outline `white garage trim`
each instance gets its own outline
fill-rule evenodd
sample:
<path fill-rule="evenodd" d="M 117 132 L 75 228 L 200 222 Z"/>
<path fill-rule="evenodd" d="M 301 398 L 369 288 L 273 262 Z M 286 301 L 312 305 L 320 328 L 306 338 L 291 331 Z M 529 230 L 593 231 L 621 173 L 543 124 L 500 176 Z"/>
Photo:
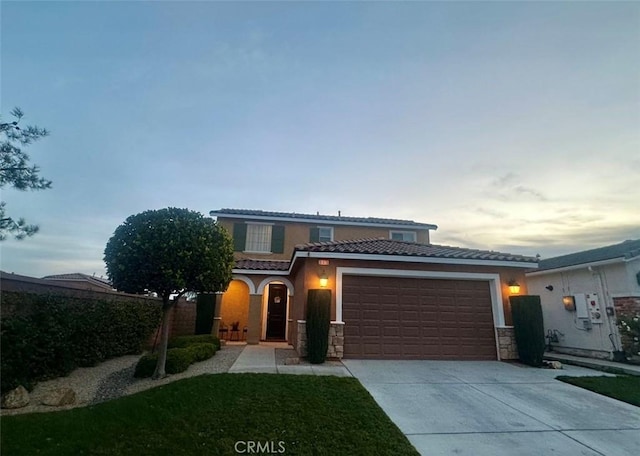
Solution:
<path fill-rule="evenodd" d="M 500 327 L 505 325 L 503 306 L 502 306 L 500 278 L 499 274 L 474 273 L 458 272 L 436 271 L 421 271 L 388 269 L 339 267 L 336 270 L 336 320 L 342 323 L 343 301 L 343 292 L 342 288 L 344 275 L 376 276 L 435 279 L 447 279 L 468 280 L 489 281 L 494 323 L 494 327 Z"/>

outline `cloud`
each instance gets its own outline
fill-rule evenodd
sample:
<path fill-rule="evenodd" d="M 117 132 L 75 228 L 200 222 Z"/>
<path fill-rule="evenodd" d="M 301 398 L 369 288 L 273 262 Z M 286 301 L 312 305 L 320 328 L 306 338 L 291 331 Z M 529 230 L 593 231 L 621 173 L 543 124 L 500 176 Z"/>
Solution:
<path fill-rule="evenodd" d="M 517 173 L 512 172 L 508 172 L 508 173 L 502 176 L 495 179 L 491 182 L 491 186 L 501 188 L 509 185 L 518 180 L 519 177 Z"/>
<path fill-rule="evenodd" d="M 475 212 L 484 215 L 494 218 L 502 219 L 506 217 L 507 213 L 503 211 L 500 211 L 495 209 L 491 209 L 483 207 L 479 207 L 474 209 Z"/>
<path fill-rule="evenodd" d="M 522 183 L 524 179 L 517 173 L 510 171 L 490 181 L 483 192 L 483 196 L 505 202 L 528 200 L 532 200 L 546 202 L 550 199 L 535 188 Z"/>
<path fill-rule="evenodd" d="M 538 191 L 532 188 L 521 185 L 516 186 L 512 189 L 517 193 L 524 195 L 529 195 L 540 201 L 548 201 L 548 198 Z"/>

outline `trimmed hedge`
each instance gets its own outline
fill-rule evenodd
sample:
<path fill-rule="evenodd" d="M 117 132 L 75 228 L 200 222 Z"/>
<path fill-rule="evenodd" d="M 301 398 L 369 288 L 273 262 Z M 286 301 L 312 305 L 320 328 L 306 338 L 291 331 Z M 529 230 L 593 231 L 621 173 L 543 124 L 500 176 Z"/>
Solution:
<path fill-rule="evenodd" d="M 190 351 L 193 358 L 193 362 L 198 362 L 206 360 L 214 356 L 217 350 L 213 344 L 207 343 L 197 343 L 199 344 L 194 344 L 187 347 L 186 350 Z"/>
<path fill-rule="evenodd" d="M 312 289 L 308 291 L 306 322 L 307 348 L 308 359 L 311 364 L 320 364 L 324 362 L 326 358 L 328 347 L 328 339 L 330 324 L 330 315 L 331 291 L 323 289 Z"/>
<path fill-rule="evenodd" d="M 184 348 L 194 344 L 205 343 L 209 344 L 213 344 L 218 351 L 221 345 L 219 338 L 209 334 L 206 335 L 182 336 L 171 338 L 168 343 L 168 348 Z"/>
<path fill-rule="evenodd" d="M 524 295 L 522 296 L 511 296 L 510 299 L 515 337 L 518 350 L 518 354 L 521 361 L 526 364 L 536 367 L 542 366 L 545 347 L 545 338 L 541 305 L 540 296 L 534 295 Z"/>
<path fill-rule="evenodd" d="M 208 359 L 215 355 L 217 348 L 213 343 L 199 342 L 197 340 L 203 338 L 200 336 L 182 336 L 170 340 L 168 345 L 167 356 L 165 367 L 165 372 L 169 374 L 174 374 L 184 372 L 190 364 Z M 151 377 L 154 373 L 158 358 L 158 353 L 145 355 L 139 360 L 133 376 L 140 378 Z M 195 339 L 196 342 L 189 342 L 190 339 Z"/>
<path fill-rule="evenodd" d="M 189 365 L 193 363 L 193 355 L 189 348 L 172 348 L 167 351 L 167 355 L 165 367 L 165 372 L 169 374 L 174 374 L 186 371 Z M 152 376 L 156 366 L 158 358 L 158 354 L 149 354 L 142 357 L 136 366 L 134 377 L 143 378 Z"/>
<path fill-rule="evenodd" d="M 19 312 L 3 318 L 0 327 L 1 357 L 0 361 L 1 379 L 1 389 L 3 393 L 21 384 L 29 390 L 39 381 L 67 375 L 77 367 L 91 366 L 110 358 L 139 353 L 161 321 L 161 303 L 154 301 L 130 299 L 109 300 L 14 292 L 2 292 L 3 305 L 14 305 Z"/>

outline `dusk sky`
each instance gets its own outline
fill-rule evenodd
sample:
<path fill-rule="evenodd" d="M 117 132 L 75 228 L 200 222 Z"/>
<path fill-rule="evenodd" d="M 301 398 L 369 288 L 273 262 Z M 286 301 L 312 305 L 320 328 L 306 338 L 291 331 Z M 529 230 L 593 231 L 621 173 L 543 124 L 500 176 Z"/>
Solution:
<path fill-rule="evenodd" d="M 640 2 L 445 2 L 1 2 L 1 114 L 4 122 L 15 105 L 25 112 L 23 123 L 48 128 L 52 135 L 26 149 L 43 176 L 53 181 L 52 190 L 22 193 L 5 187 L 1 193 L 9 214 L 40 225 L 41 231 L 31 238 L 1 242 L 1 270 L 33 276 L 73 272 L 104 274 L 103 252 L 108 238 L 129 215 L 170 206 L 185 207 L 207 214 L 217 208 L 238 208 L 305 213 L 409 219 L 438 225 L 432 243 L 547 257 L 640 238 Z"/>

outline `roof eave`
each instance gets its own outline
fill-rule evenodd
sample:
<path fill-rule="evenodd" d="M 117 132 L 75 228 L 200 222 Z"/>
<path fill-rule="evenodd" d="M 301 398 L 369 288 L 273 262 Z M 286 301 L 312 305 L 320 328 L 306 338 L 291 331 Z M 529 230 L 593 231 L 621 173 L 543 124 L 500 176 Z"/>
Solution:
<path fill-rule="evenodd" d="M 429 256 L 393 255 L 362 253 L 321 252 L 314 252 L 302 250 L 298 250 L 294 252 L 289 270 L 290 272 L 298 258 L 318 258 L 356 260 L 381 261 L 418 263 L 445 264 L 470 265 L 508 267 L 528 269 L 537 268 L 537 262 L 505 260 L 467 259 L 433 257 Z"/>
<path fill-rule="evenodd" d="M 258 269 L 242 269 L 234 268 L 231 273 L 242 275 L 240 274 L 257 275 L 289 275 L 289 270 L 280 270 Z"/>
<path fill-rule="evenodd" d="M 410 224 L 396 223 L 388 223 L 362 222 L 345 220 L 323 219 L 296 217 L 287 217 L 260 215 L 255 215 L 235 214 L 211 210 L 208 215 L 218 217 L 222 216 L 233 219 L 244 219 L 270 221 L 282 221 L 304 223 L 312 223 L 322 225 L 339 225 L 362 226 L 397 229 L 437 230 L 437 225 L 414 222 Z"/>
<path fill-rule="evenodd" d="M 533 271 L 524 273 L 527 275 L 542 275 L 547 274 L 587 268 L 592 267 L 605 266 L 618 263 L 622 263 L 631 261 L 640 257 L 636 257 L 629 259 L 621 257 L 609 259 L 596 261 L 587 262 L 571 265 L 563 266 L 552 268 L 540 269 Z"/>

